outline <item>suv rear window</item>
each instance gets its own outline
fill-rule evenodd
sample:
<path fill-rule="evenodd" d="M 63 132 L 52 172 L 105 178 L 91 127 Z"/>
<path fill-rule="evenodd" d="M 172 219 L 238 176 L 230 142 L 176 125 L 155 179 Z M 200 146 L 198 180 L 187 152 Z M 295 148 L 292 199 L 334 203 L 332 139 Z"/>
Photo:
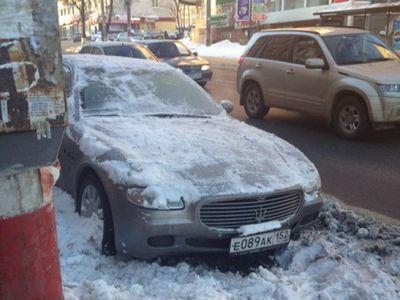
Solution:
<path fill-rule="evenodd" d="M 259 58 L 280 61 L 289 61 L 289 52 L 291 41 L 291 36 L 272 36 L 274 37 L 269 37 L 264 39 L 264 43 L 263 48 L 259 54 Z"/>

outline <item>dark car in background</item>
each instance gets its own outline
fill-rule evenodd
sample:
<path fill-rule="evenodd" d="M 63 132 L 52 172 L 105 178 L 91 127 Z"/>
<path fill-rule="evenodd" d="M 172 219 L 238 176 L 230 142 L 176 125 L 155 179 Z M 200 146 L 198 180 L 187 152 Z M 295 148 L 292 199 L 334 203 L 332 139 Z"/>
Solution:
<path fill-rule="evenodd" d="M 94 54 L 99 55 L 118 56 L 136 58 L 158 61 L 157 57 L 150 51 L 146 47 L 136 44 L 131 43 L 113 42 L 98 42 L 94 43 L 89 43 L 83 46 L 80 51 L 81 54 Z"/>
<path fill-rule="evenodd" d="M 187 75 L 204 87 L 209 80 L 211 80 L 213 72 L 208 61 L 198 56 L 197 52 L 191 52 L 184 44 L 179 41 L 173 40 L 145 40 L 137 42 L 149 49 L 160 60 L 167 63 L 172 66 L 182 70 Z"/>
<path fill-rule="evenodd" d="M 81 33 L 75 33 L 73 36 L 73 42 L 80 42 L 82 38 L 82 37 Z"/>

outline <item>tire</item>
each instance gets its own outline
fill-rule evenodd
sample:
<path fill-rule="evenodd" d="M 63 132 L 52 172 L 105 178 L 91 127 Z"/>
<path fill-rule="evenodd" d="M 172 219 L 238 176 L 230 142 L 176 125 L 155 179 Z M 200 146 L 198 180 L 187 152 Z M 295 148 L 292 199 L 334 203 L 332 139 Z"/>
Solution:
<path fill-rule="evenodd" d="M 336 133 L 339 136 L 346 139 L 352 139 L 356 140 L 364 138 L 370 130 L 370 123 L 367 109 L 365 105 L 361 100 L 356 97 L 352 96 L 345 97 L 336 105 L 333 116 L 333 126 Z"/>
<path fill-rule="evenodd" d="M 87 174 L 80 185 L 77 204 L 78 213 L 82 216 L 89 218 L 93 216 L 93 214 L 97 214 L 98 218 L 102 220 L 103 230 L 101 253 L 107 256 L 111 256 L 116 254 L 115 243 L 113 220 L 111 210 L 106 193 L 99 179 L 94 174 Z"/>
<path fill-rule="evenodd" d="M 270 109 L 265 105 L 264 98 L 262 91 L 258 84 L 254 83 L 250 83 L 245 89 L 243 95 L 244 103 L 243 101 L 245 111 L 248 117 L 252 119 L 263 119 Z"/>

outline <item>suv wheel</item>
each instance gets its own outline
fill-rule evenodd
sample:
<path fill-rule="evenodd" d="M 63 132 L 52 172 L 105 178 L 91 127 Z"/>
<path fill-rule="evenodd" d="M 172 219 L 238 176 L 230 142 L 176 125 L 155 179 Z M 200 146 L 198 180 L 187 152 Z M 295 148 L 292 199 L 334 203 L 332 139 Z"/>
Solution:
<path fill-rule="evenodd" d="M 79 214 L 90 219 L 95 214 L 102 222 L 103 232 L 101 250 L 101 254 L 108 256 L 116 254 L 113 222 L 111 210 L 106 194 L 102 185 L 95 175 L 89 174 L 83 180 L 80 186 L 79 190 L 77 207 Z"/>
<path fill-rule="evenodd" d="M 367 109 L 364 103 L 357 98 L 352 96 L 343 98 L 336 107 L 334 112 L 333 121 L 333 125 L 335 130 L 338 135 L 344 138 L 349 139 L 358 139 L 362 138 L 366 135 L 369 130 L 370 126 Z"/>
<path fill-rule="evenodd" d="M 257 84 L 253 83 L 247 86 L 245 90 L 243 95 L 244 99 L 244 105 L 245 111 L 249 118 L 260 119 L 264 118 L 267 113 L 268 113 L 269 109 L 270 108 L 265 105 L 263 94 L 260 87 Z"/>

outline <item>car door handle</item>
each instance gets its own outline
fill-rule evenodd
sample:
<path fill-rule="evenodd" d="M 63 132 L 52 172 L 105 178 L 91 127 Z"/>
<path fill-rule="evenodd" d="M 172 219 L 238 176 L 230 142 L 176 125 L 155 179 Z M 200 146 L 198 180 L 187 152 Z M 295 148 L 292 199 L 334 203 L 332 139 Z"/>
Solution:
<path fill-rule="evenodd" d="M 295 71 L 293 69 L 289 69 L 285 71 L 287 72 L 285 73 L 290 74 L 295 74 Z"/>
<path fill-rule="evenodd" d="M 257 68 L 262 68 L 262 64 L 259 63 L 254 66 Z"/>

